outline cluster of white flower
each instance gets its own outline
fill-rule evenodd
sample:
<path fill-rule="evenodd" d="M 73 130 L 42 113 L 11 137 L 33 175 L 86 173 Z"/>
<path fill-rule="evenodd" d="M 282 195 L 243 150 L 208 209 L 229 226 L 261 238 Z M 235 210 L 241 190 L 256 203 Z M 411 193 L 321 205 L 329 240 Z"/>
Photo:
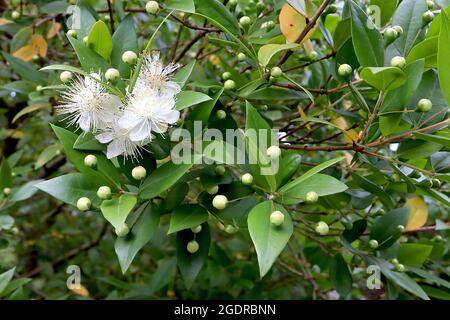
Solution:
<path fill-rule="evenodd" d="M 123 100 L 111 93 L 93 78 L 100 79 L 100 75 L 95 73 L 90 74 L 90 77 L 78 77 L 72 82 L 67 91 L 63 93 L 64 103 L 56 108 L 59 113 L 65 115 L 70 124 L 74 124 L 85 132 L 92 131 L 99 142 L 107 144 L 107 157 L 111 158 L 121 155 L 135 157 L 141 156 L 141 152 L 153 137 L 152 133 L 165 133 L 170 126 L 178 121 L 180 114 L 175 108 L 175 96 L 182 90 L 177 83 L 170 80 L 169 76 L 179 67 L 172 63 L 164 67 L 158 51 L 153 51 L 150 56 L 145 57 L 134 88 Z"/>

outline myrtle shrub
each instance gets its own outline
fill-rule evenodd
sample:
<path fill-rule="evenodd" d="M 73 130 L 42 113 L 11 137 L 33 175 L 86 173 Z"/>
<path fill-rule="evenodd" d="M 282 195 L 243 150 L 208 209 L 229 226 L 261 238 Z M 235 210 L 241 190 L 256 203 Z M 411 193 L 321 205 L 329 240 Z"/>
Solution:
<path fill-rule="evenodd" d="M 450 299 L 449 267 L 450 147 L 449 115 L 450 85 L 450 0 L 256 0 L 172 0 L 150 1 L 90 0 L 68 1 L 0 1 L 1 72 L 0 77 L 0 193 L 0 297 L 10 299 L 108 299 L 155 298 L 335 299 Z"/>

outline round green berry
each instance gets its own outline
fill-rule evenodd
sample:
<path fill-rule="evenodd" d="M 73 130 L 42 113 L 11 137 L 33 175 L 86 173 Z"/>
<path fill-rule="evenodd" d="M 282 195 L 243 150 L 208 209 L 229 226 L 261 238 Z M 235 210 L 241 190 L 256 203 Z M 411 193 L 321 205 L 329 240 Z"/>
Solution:
<path fill-rule="evenodd" d="M 266 154 L 269 158 L 273 159 L 277 159 L 276 158 L 280 157 L 281 153 L 281 149 L 277 146 L 273 145 L 275 146 L 271 146 L 266 150 Z"/>
<path fill-rule="evenodd" d="M 319 221 L 316 226 L 315 229 L 316 232 L 321 235 L 327 235 L 329 232 L 329 227 L 327 223 L 322 221 Z"/>
<path fill-rule="evenodd" d="M 70 29 L 69 29 L 66 34 L 71 37 L 76 38 L 77 36 L 78 35 L 76 30 Z"/>
<path fill-rule="evenodd" d="M 439 179 L 435 178 L 433 179 L 432 180 L 432 187 L 435 188 L 439 188 L 441 185 L 441 181 Z"/>
<path fill-rule="evenodd" d="M 84 158 L 84 162 L 85 166 L 92 168 L 96 167 L 97 163 L 97 157 L 95 155 L 89 154 Z"/>
<path fill-rule="evenodd" d="M 230 72 L 224 72 L 222 75 L 222 79 L 225 81 L 231 79 L 232 75 Z"/>
<path fill-rule="evenodd" d="M 398 25 L 392 27 L 397 33 L 398 38 L 400 36 L 404 33 L 404 31 L 402 27 Z"/>
<path fill-rule="evenodd" d="M 386 43 L 389 44 L 391 43 L 398 38 L 399 35 L 397 30 L 394 28 L 387 28 L 385 32 L 384 33 L 384 38 Z"/>
<path fill-rule="evenodd" d="M 191 228 L 191 231 L 196 234 L 200 233 L 202 230 L 202 225 L 198 225 L 198 226 Z"/>
<path fill-rule="evenodd" d="M 315 51 L 310 51 L 312 52 L 309 52 L 306 56 L 308 60 L 313 61 L 318 59 L 319 58 L 319 54 Z"/>
<path fill-rule="evenodd" d="M 236 83 L 232 80 L 226 80 L 224 84 L 224 89 L 227 90 L 234 90 L 236 87 Z"/>
<path fill-rule="evenodd" d="M 396 228 L 397 232 L 402 233 L 405 231 L 405 227 L 402 225 L 398 225 Z"/>
<path fill-rule="evenodd" d="M 309 203 L 313 203 L 317 202 L 319 197 L 317 193 L 313 191 L 310 191 L 309 193 L 308 191 L 305 197 L 305 202 Z"/>
<path fill-rule="evenodd" d="M 433 0 L 427 0 L 427 2 L 426 0 L 427 6 L 429 10 L 434 9 L 432 8 L 436 5 L 435 4 Z"/>
<path fill-rule="evenodd" d="M 245 61 L 246 57 L 247 56 L 243 53 L 239 53 L 237 56 L 238 61 L 241 61 L 239 62 Z"/>
<path fill-rule="evenodd" d="M 417 106 L 417 110 L 421 112 L 427 112 L 431 110 L 433 105 L 432 104 L 431 100 L 427 99 L 420 99 Z"/>
<path fill-rule="evenodd" d="M 69 71 L 64 71 L 60 74 L 60 78 L 61 82 L 66 83 L 70 82 L 73 78 L 73 74 Z"/>
<path fill-rule="evenodd" d="M 219 210 L 222 210 L 226 208 L 228 201 L 227 197 L 223 195 L 216 195 L 213 199 L 212 203 L 213 207 Z"/>
<path fill-rule="evenodd" d="M 239 21 L 240 25 L 243 27 L 248 27 L 251 23 L 252 22 L 250 18 L 251 17 L 246 16 L 242 16 Z"/>
<path fill-rule="evenodd" d="M 6 196 L 10 195 L 12 191 L 12 189 L 8 187 L 5 187 L 3 190 L 3 194 Z"/>
<path fill-rule="evenodd" d="M 133 178 L 136 180 L 141 180 L 145 178 L 147 173 L 146 174 L 146 169 L 142 166 L 138 166 L 134 168 L 133 168 L 131 173 Z"/>
<path fill-rule="evenodd" d="M 145 8 L 146 12 L 150 14 L 155 15 L 159 12 L 159 6 L 158 2 L 154 1 L 148 1 L 146 4 Z"/>
<path fill-rule="evenodd" d="M 229 225 L 226 225 L 224 231 L 229 234 L 233 234 L 236 233 L 239 229 L 239 228 L 231 224 L 227 224 Z"/>
<path fill-rule="evenodd" d="M 395 267 L 396 271 L 401 272 L 405 272 L 405 267 L 404 265 L 399 263 L 399 265 L 398 263 Z"/>
<path fill-rule="evenodd" d="M 424 13 L 423 13 L 422 17 L 422 21 L 423 25 L 426 25 L 432 21 L 433 21 L 434 17 L 435 17 L 433 12 L 429 10 Z"/>
<path fill-rule="evenodd" d="M 213 185 L 215 186 L 210 186 L 206 188 L 206 192 L 211 195 L 213 195 L 217 193 L 219 189 L 219 186 L 217 185 Z"/>
<path fill-rule="evenodd" d="M 216 113 L 216 117 L 221 120 L 225 119 L 226 117 L 226 112 L 223 110 L 218 110 Z"/>
<path fill-rule="evenodd" d="M 405 68 L 406 64 L 406 61 L 404 57 L 398 56 L 396 56 L 391 59 L 390 64 L 392 67 L 396 67 L 401 69 Z"/>
<path fill-rule="evenodd" d="M 215 167 L 215 172 L 217 175 L 221 175 L 220 176 L 225 174 L 226 172 L 226 170 L 224 166 L 220 165 L 219 165 Z"/>
<path fill-rule="evenodd" d="M 379 244 L 377 240 L 373 239 L 372 238 L 369 242 L 369 244 L 370 248 L 375 249 L 379 246 Z"/>
<path fill-rule="evenodd" d="M 246 173 L 244 174 L 243 174 L 241 178 L 241 182 L 245 185 L 251 185 L 253 182 L 253 177 L 250 173 Z"/>
<path fill-rule="evenodd" d="M 136 63 L 137 59 L 138 58 L 136 53 L 133 51 L 125 51 L 122 55 L 122 61 L 127 64 L 132 65 Z"/>
<path fill-rule="evenodd" d="M 275 78 L 279 78 L 282 74 L 283 73 L 281 68 L 279 67 L 273 67 L 270 72 L 270 75 Z"/>
<path fill-rule="evenodd" d="M 111 191 L 110 187 L 106 186 L 101 186 L 97 191 L 97 195 L 100 199 L 105 200 L 110 199 L 112 194 Z"/>
<path fill-rule="evenodd" d="M 341 64 L 338 68 L 338 75 L 342 77 L 346 77 L 350 76 L 353 72 L 353 71 L 352 67 L 348 64 Z"/>
<path fill-rule="evenodd" d="M 276 226 L 279 226 L 283 224 L 284 222 L 285 217 L 283 213 L 281 211 L 277 210 L 270 214 L 270 223 Z"/>
<path fill-rule="evenodd" d="M 123 225 L 115 229 L 115 232 L 118 237 L 125 237 L 129 232 L 130 231 L 128 225 L 124 223 Z"/>
<path fill-rule="evenodd" d="M 85 197 L 82 197 L 78 199 L 77 204 L 76 204 L 78 209 L 81 211 L 88 211 L 90 209 L 91 205 L 91 200 L 89 198 Z"/>
<path fill-rule="evenodd" d="M 21 15 L 20 12 L 16 11 L 13 11 L 11 14 L 11 18 L 14 20 L 19 19 Z"/>
<path fill-rule="evenodd" d="M 105 79 L 112 82 L 116 82 L 120 77 L 120 73 L 117 69 L 113 68 L 109 68 L 105 73 Z"/>
<path fill-rule="evenodd" d="M 199 249 L 199 245 L 197 241 L 193 240 L 189 242 L 188 241 L 187 247 L 187 251 L 192 254 L 196 253 Z"/>

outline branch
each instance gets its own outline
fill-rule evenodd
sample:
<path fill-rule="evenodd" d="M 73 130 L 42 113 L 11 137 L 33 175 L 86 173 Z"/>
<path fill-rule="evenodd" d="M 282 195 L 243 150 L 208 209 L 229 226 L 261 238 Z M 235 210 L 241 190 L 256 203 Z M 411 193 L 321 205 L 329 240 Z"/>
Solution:
<path fill-rule="evenodd" d="M 114 27 L 114 20 L 113 9 L 111 4 L 111 0 L 107 0 L 108 7 L 108 11 L 110 19 L 110 23 L 111 31 L 113 34 L 115 30 Z"/>

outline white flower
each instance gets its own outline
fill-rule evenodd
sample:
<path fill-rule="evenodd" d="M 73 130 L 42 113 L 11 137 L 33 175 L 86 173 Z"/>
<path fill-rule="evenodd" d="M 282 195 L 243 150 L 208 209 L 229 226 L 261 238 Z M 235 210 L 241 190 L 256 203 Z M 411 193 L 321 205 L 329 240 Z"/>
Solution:
<path fill-rule="evenodd" d="M 107 150 L 107 158 L 110 159 L 117 156 L 122 155 L 126 158 L 129 157 L 136 158 L 141 157 L 141 150 L 144 150 L 144 146 L 152 139 L 148 139 L 140 142 L 134 142 L 130 140 L 129 133 L 130 133 L 128 129 L 121 128 L 116 122 L 112 122 L 106 127 L 102 129 L 101 133 L 97 134 L 95 137 L 99 142 L 104 144 L 108 143 Z"/>
<path fill-rule="evenodd" d="M 107 91 L 100 83 L 89 77 L 82 78 L 78 76 L 72 83 L 68 90 L 62 94 L 65 102 L 57 107 L 57 113 L 68 116 L 66 118 L 70 124 L 75 124 L 85 132 L 92 130 L 95 131 L 105 126 L 114 120 L 115 116 L 122 104 L 120 99 L 116 96 L 107 92 Z M 91 76 L 100 79 L 98 74 L 92 72 Z"/>

